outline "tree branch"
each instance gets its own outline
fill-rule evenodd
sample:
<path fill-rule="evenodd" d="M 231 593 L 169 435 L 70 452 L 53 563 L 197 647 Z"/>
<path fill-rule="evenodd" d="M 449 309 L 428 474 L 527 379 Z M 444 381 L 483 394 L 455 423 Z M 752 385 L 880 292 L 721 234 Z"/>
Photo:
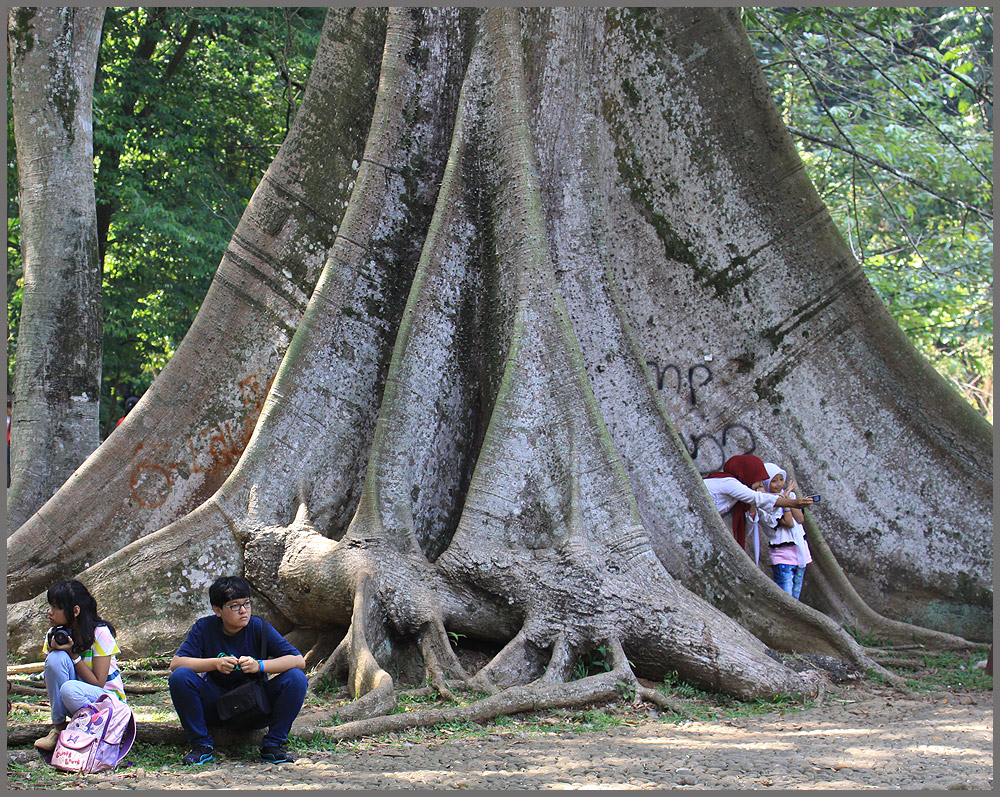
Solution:
<path fill-rule="evenodd" d="M 795 135 L 822 145 L 851 155 L 859 160 L 875 166 L 924 191 L 942 201 L 978 215 L 982 220 L 992 222 L 992 214 L 978 207 L 944 195 L 922 181 L 902 173 L 886 162 L 858 151 L 842 131 L 838 130 L 848 143 L 843 145 L 825 138 L 807 132 L 789 125 L 788 130 Z"/>
<path fill-rule="evenodd" d="M 852 43 L 848 40 L 847 45 L 874 70 L 879 74 L 902 95 L 933 128 L 946 140 L 963 159 L 967 161 L 978 174 L 992 187 L 992 179 L 966 154 L 952 137 L 938 126 L 912 98 L 906 90 L 895 81 Z"/>
<path fill-rule="evenodd" d="M 770 32 L 792 55 L 813 91 L 823 110 L 837 131 L 847 143 L 855 156 L 859 156 L 850 138 L 841 127 L 823 99 L 808 69 L 798 56 L 788 45 L 771 27 L 764 23 Z M 877 191 L 886 203 L 893 216 L 899 220 L 894 207 L 885 196 L 877 182 L 868 170 L 864 167 Z M 900 222 L 901 229 L 922 262 L 923 258 L 919 254 L 916 243 L 912 239 L 905 225 Z"/>
<path fill-rule="evenodd" d="M 179 67 L 181 62 L 188 51 L 199 29 L 200 25 L 199 20 L 193 20 L 189 26 L 182 40 L 167 66 L 164 72 L 163 78 L 165 82 L 170 79 Z"/>
<path fill-rule="evenodd" d="M 881 35 L 870 29 L 852 20 L 848 23 L 857 30 L 894 48 L 900 50 L 909 55 L 923 60 L 931 64 L 938 70 L 950 76 L 967 87 L 978 97 L 992 103 L 992 96 L 985 91 L 985 86 L 976 84 L 937 61 L 922 53 Z"/>
<path fill-rule="evenodd" d="M 828 140 L 813 136 L 790 126 L 788 129 L 794 134 L 851 154 L 862 161 L 870 163 L 888 171 L 901 179 L 918 187 L 943 201 L 976 213 L 983 219 L 992 221 L 992 215 L 974 206 L 945 196 L 920 181 L 902 174 L 887 164 L 883 162 L 860 153 L 832 114 L 817 87 L 808 68 L 784 39 L 767 23 L 761 20 L 768 32 L 790 53 L 792 58 L 808 82 L 824 113 L 847 144 L 846 146 L 838 145 Z"/>

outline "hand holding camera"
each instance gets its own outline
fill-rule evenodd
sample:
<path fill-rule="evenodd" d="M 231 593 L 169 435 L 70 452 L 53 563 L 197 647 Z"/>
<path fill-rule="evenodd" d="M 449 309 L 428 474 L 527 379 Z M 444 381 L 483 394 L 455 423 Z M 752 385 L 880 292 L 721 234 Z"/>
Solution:
<path fill-rule="evenodd" d="M 52 649 L 69 651 L 73 648 L 72 630 L 66 626 L 56 626 L 49 630 L 48 635 L 49 647 Z"/>

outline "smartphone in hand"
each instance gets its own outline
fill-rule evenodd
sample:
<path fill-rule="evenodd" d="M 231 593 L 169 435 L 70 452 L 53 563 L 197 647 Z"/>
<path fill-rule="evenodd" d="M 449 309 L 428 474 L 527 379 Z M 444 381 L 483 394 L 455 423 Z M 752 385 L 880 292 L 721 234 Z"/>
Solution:
<path fill-rule="evenodd" d="M 810 498 L 815 503 L 817 503 L 821 501 L 821 495 L 819 494 L 815 494 L 813 495 L 809 495 L 804 497 Z"/>

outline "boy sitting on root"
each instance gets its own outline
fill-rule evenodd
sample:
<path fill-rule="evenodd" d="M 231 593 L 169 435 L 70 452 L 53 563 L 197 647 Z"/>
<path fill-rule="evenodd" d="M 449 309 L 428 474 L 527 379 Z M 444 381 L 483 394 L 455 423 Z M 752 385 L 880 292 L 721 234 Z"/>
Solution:
<path fill-rule="evenodd" d="M 285 748 L 291 725 L 301 709 L 308 684 L 303 656 L 270 623 L 251 614 L 251 588 L 243 578 L 232 576 L 218 578 L 209 588 L 209 598 L 214 614 L 197 620 L 171 660 L 169 686 L 172 702 L 193 749 L 182 758 L 183 764 L 196 765 L 211 762 L 214 756 L 214 743 L 208 727 L 226 725 L 243 729 L 269 728 L 260 748 L 260 760 L 272 763 L 293 761 Z M 262 684 L 269 706 L 268 713 L 257 717 L 235 717 L 228 721 L 220 719 L 217 705 L 223 696 L 260 674 L 271 676 Z M 261 658 L 262 637 L 266 639 L 266 656 Z"/>

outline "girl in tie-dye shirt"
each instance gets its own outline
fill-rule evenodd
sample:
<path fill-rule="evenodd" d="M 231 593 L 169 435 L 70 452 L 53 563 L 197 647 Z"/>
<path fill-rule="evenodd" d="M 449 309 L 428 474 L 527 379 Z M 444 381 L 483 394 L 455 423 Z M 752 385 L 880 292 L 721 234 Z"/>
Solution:
<path fill-rule="evenodd" d="M 35 746 L 44 752 L 54 749 L 60 730 L 66 726 L 68 717 L 103 694 L 108 694 L 121 701 L 125 701 L 124 683 L 115 658 L 120 651 L 114 636 L 114 627 L 99 616 L 95 599 L 81 582 L 74 580 L 57 582 L 47 591 L 49 628 L 43 648 L 46 655 L 44 677 L 50 700 L 53 727 L 47 736 L 35 741 Z M 68 642 L 57 639 L 57 628 L 69 633 Z"/>

